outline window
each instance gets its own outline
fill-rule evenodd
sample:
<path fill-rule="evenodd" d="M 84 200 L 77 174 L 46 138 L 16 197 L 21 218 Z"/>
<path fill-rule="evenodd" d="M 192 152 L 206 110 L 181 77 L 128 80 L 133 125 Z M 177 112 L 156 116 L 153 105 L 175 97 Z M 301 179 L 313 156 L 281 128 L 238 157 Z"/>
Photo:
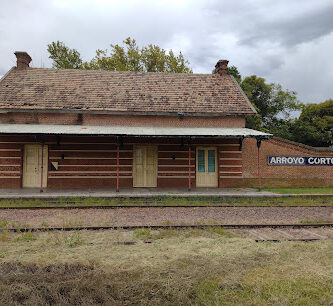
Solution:
<path fill-rule="evenodd" d="M 215 150 L 208 150 L 208 172 L 215 172 Z"/>
<path fill-rule="evenodd" d="M 205 151 L 203 150 L 198 150 L 198 172 L 205 172 Z"/>

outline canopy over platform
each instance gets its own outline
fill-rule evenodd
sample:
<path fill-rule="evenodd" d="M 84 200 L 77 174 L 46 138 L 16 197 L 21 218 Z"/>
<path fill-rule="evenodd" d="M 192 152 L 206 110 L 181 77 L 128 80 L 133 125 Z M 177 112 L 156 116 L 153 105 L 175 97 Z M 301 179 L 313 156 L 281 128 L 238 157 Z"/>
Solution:
<path fill-rule="evenodd" d="M 97 126 L 75 125 L 56 125 L 34 124 L 0 124 L 0 134 L 19 134 L 62 135 L 68 135 L 113 136 L 153 137 L 212 137 L 235 138 L 253 138 L 268 139 L 273 136 L 272 134 L 264 133 L 260 131 L 244 128 L 195 127 L 173 127 L 137 126 Z"/>

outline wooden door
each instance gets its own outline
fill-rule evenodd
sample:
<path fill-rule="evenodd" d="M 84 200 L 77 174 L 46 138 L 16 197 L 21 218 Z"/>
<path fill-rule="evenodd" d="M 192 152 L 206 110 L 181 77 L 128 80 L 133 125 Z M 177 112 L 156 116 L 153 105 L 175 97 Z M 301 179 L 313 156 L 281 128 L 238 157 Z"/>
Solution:
<path fill-rule="evenodd" d="M 218 176 L 217 151 L 216 147 L 197 147 L 196 156 L 196 187 L 218 187 Z"/>
<path fill-rule="evenodd" d="M 42 161 L 42 145 L 26 145 L 24 149 L 23 172 L 23 187 L 29 187 L 34 188 L 41 187 L 41 183 Z M 43 187 L 47 187 L 47 174 L 48 154 L 48 150 L 47 146 L 44 146 L 43 159 Z"/>
<path fill-rule="evenodd" d="M 134 148 L 133 171 L 133 187 L 157 187 L 157 148 L 154 146 L 138 146 Z"/>

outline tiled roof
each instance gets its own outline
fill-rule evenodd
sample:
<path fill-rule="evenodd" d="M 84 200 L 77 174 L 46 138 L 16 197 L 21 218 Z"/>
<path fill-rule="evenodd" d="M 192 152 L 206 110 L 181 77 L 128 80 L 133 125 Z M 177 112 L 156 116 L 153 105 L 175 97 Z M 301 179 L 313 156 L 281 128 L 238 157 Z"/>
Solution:
<path fill-rule="evenodd" d="M 208 114 L 251 114 L 255 112 L 233 78 L 229 76 L 221 76 L 217 74 L 187 74 L 165 73 L 148 73 L 96 71 L 63 69 L 30 68 L 23 70 L 13 68 L 0 83 L 0 109 L 23 110 L 55 110 L 70 111 L 74 110 L 112 112 L 139 112 L 174 113 L 178 112 Z"/>

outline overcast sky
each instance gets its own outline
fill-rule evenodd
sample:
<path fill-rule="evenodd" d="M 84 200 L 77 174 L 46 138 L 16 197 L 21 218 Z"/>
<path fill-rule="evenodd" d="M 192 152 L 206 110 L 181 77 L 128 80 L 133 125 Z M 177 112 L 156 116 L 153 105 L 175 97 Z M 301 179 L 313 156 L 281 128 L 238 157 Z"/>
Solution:
<path fill-rule="evenodd" d="M 231 65 L 236 65 L 243 76 L 255 74 L 265 78 L 270 82 L 280 83 L 284 88 L 297 91 L 299 99 L 303 102 L 320 102 L 333 97 L 333 0 L 134 0 L 0 0 L 0 76 L 17 63 L 13 51 L 27 51 L 33 59 L 33 67 L 52 67 L 46 49 L 48 43 L 58 40 L 79 51 L 85 60 L 90 60 L 95 54 L 95 50 L 108 48 L 110 43 L 119 43 L 129 36 L 136 39 L 140 46 L 151 43 L 176 51 L 181 51 L 190 62 L 194 73 L 210 73 L 218 59 L 227 58 Z"/>

